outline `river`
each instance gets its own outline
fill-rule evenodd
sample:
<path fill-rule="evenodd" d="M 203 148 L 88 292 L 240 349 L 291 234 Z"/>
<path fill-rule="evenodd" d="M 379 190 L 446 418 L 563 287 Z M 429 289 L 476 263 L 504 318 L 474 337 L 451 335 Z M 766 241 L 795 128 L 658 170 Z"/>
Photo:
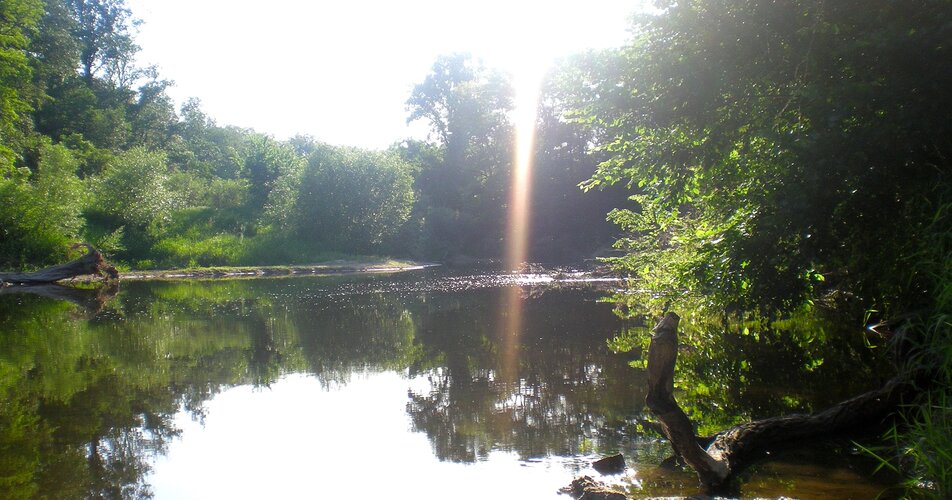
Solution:
<path fill-rule="evenodd" d="M 509 275 L 436 269 L 393 274 L 222 280 L 124 282 L 117 292 L 83 291 L 70 301 L 17 293 L 0 294 L 0 498 L 261 498 L 568 499 L 556 491 L 577 475 L 588 474 L 640 496 L 697 494 L 699 489 L 692 473 L 663 465 L 670 448 L 642 425 L 645 372 L 628 364 L 641 358 L 639 349 L 617 353 L 608 347 L 614 337 L 646 336 L 647 326 L 617 317 L 606 297 L 622 283 L 568 276 L 554 282 L 548 275 Z M 778 412 L 811 410 L 877 382 L 861 375 L 877 373 L 859 341 L 832 343 L 833 335 L 810 334 L 771 343 L 771 334 L 746 331 L 699 341 L 686 349 L 683 397 L 691 414 L 710 428 Z M 777 454 L 743 474 L 742 496 L 820 498 L 871 498 L 892 488 L 896 479 L 872 474 L 876 464 L 845 439 L 833 439 L 810 448 Z M 593 459 L 620 451 L 628 464 L 623 474 L 602 477 L 590 467 Z M 844 384 L 845 361 L 859 380 Z M 510 332 L 513 314 L 519 314 L 518 329 Z"/>

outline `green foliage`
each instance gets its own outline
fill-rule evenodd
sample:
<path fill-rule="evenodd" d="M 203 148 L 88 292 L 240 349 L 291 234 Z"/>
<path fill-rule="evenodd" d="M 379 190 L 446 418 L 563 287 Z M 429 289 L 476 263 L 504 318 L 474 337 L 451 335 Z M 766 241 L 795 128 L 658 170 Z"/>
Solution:
<path fill-rule="evenodd" d="M 13 267 L 54 263 L 65 258 L 69 245 L 75 242 L 83 225 L 80 215 L 83 205 L 84 194 L 81 181 L 74 175 L 78 163 L 66 148 L 58 145 L 47 145 L 42 147 L 37 172 L 31 175 L 25 167 L 9 178 L 0 175 L 0 267 Z"/>
<path fill-rule="evenodd" d="M 881 348 L 883 339 L 865 336 L 862 325 L 853 323 L 848 311 L 834 311 L 817 308 L 793 312 L 779 319 L 755 316 L 746 319 L 730 318 L 702 311 L 678 310 L 683 313 L 679 335 L 678 367 L 674 376 L 678 402 L 699 426 L 700 435 L 710 435 L 742 422 L 786 414 L 818 411 L 857 394 L 877 387 L 882 373 L 889 369 L 884 349 L 869 349 L 870 342 Z M 607 345 L 617 352 L 633 352 L 636 357 L 633 366 L 644 369 L 651 336 L 650 325 L 638 322 L 624 330 Z"/>
<path fill-rule="evenodd" d="M 95 148 L 117 150 L 127 145 L 131 128 L 125 112 L 133 93 L 130 89 L 113 87 L 109 84 L 97 81 L 89 82 L 76 75 L 70 75 L 61 79 L 55 77 L 47 85 L 46 91 L 50 98 L 41 105 L 34 116 L 36 130 L 57 140 L 78 134 Z"/>
<path fill-rule="evenodd" d="M 100 174 L 105 170 L 107 165 L 113 160 L 114 154 L 108 149 L 97 148 L 93 143 L 85 139 L 81 133 L 73 133 L 66 136 L 60 137 L 59 143 L 70 149 L 71 153 L 80 161 L 78 172 L 83 177 Z"/>
<path fill-rule="evenodd" d="M 297 205 L 295 227 L 303 240 L 318 244 L 322 247 L 336 250 L 355 249 L 360 252 L 370 252 L 388 242 L 408 219 L 414 200 L 409 166 L 393 154 L 323 146 L 309 156 L 307 169 L 303 175 Z"/>
<path fill-rule="evenodd" d="M 133 41 L 132 30 L 137 23 L 131 18 L 131 12 L 125 5 L 124 0 L 64 0 L 65 4 L 69 9 L 75 22 L 72 35 L 80 44 L 80 59 L 82 75 L 89 82 L 102 70 L 113 82 L 122 83 L 126 82 L 127 72 L 133 68 L 131 63 L 138 48 Z"/>
<path fill-rule="evenodd" d="M 894 434 L 922 494 L 947 497 L 950 472 L 948 427 L 950 281 L 952 220 L 948 215 L 952 99 L 944 89 L 952 85 L 952 61 L 947 43 L 952 12 L 946 0 L 800 1 L 736 0 L 725 2 L 697 0 L 659 3 L 663 12 L 637 20 L 634 41 L 625 49 L 594 59 L 582 76 L 589 94 L 578 99 L 578 117 L 595 130 L 601 152 L 607 155 L 585 189 L 620 184 L 631 189 L 633 205 L 615 210 L 609 216 L 628 234 L 615 245 L 626 253 L 611 262 L 632 275 L 634 292 L 624 302 L 656 311 L 670 304 L 677 310 L 748 311 L 741 318 L 776 317 L 812 308 L 821 299 L 841 307 L 848 303 L 885 318 L 912 317 L 896 329 L 903 332 L 896 354 L 911 372 L 935 374 L 917 405 L 907 412 L 908 429 Z M 741 385 L 749 382 L 749 369 L 759 361 L 748 354 L 747 362 L 718 374 L 742 373 Z M 830 364 L 826 351 L 803 365 L 807 371 L 826 370 Z M 717 392 L 709 383 L 684 385 Z M 798 340 L 784 336 L 780 351 Z M 698 345 L 703 350 L 719 343 L 710 339 Z M 821 338 L 820 345 L 827 351 L 833 339 Z"/>
<path fill-rule="evenodd" d="M 60 145 L 47 145 L 42 147 L 37 171 L 32 180 L 36 194 L 44 201 L 43 208 L 48 218 L 48 224 L 56 230 L 68 235 L 77 235 L 84 224 L 79 214 L 84 206 L 85 193 L 83 184 L 76 176 L 78 161 L 67 148 Z"/>
<path fill-rule="evenodd" d="M 163 224 L 169 222 L 172 212 L 180 205 L 176 195 L 167 188 L 168 170 L 165 155 L 161 152 L 151 152 L 141 148 L 134 148 L 118 155 L 101 176 L 94 179 L 92 188 L 94 199 L 91 209 L 108 217 L 116 227 L 123 226 L 133 226 L 141 228 L 148 228 L 155 231 Z"/>
<path fill-rule="evenodd" d="M 447 246 L 446 251 L 430 253 L 441 258 L 449 254 L 499 255 L 512 158 L 513 129 L 508 117 L 512 109 L 512 87 L 504 74 L 488 69 L 465 53 L 439 57 L 422 83 L 415 86 L 406 104 L 410 113 L 408 121 L 425 120 L 434 132 L 434 143 L 441 149 L 437 154 L 417 144 L 408 143 L 403 157 L 416 164 L 415 187 L 425 208 L 419 214 L 432 241 Z"/>
<path fill-rule="evenodd" d="M 591 152 L 588 146 L 595 141 L 597 131 L 589 125 L 574 119 L 578 95 L 584 89 L 573 79 L 587 59 L 580 57 L 563 61 L 550 72 L 543 83 L 535 141 L 536 149 L 532 165 L 531 233 L 530 252 L 532 259 L 548 262 L 574 262 L 609 248 L 617 234 L 615 227 L 606 220 L 605 214 L 626 201 L 629 194 L 622 186 L 607 187 L 597 194 L 584 192 L 576 187 L 591 176 L 604 154 Z"/>
<path fill-rule="evenodd" d="M 907 488 L 918 496 L 934 498 L 948 498 L 952 493 L 952 440 L 948 431 L 952 426 L 952 204 L 945 203 L 940 206 L 928 228 L 929 240 L 926 252 L 917 256 L 915 267 L 922 280 L 930 283 L 928 300 L 929 306 L 921 312 L 922 316 L 905 325 L 901 339 L 906 345 L 898 347 L 909 352 L 905 368 L 911 372 L 925 372 L 931 379 L 926 391 L 920 395 L 919 400 L 904 413 L 904 425 L 892 429 L 886 436 L 893 448 L 879 450 L 876 454 L 891 469 L 903 472 L 908 477 Z"/>
<path fill-rule="evenodd" d="M 128 108 L 126 113 L 130 124 L 130 140 L 135 144 L 151 149 L 164 148 L 168 146 L 174 129 L 178 122 L 178 117 L 175 111 L 174 102 L 167 93 L 167 89 L 173 84 L 169 81 L 158 81 L 153 79 L 140 87 L 137 92 L 138 98 Z"/>
<path fill-rule="evenodd" d="M 49 0 L 44 2 L 44 11 L 35 33 L 31 36 L 30 51 L 35 57 L 31 60 L 34 74 L 34 82 L 44 94 L 46 85 L 75 75 L 79 60 L 80 44 L 73 36 L 73 31 L 76 21 L 72 16 L 66 2 L 59 0 Z"/>
<path fill-rule="evenodd" d="M 916 254 L 935 189 L 949 172 L 948 117 L 952 104 L 943 88 L 951 84 L 946 39 L 950 11 L 945 1 L 824 2 L 809 0 L 781 3 L 755 0 L 727 2 L 692 1 L 667 4 L 664 13 L 639 20 L 634 43 L 616 55 L 617 70 L 592 73 L 588 119 L 605 132 L 602 149 L 610 155 L 586 187 L 623 183 L 638 191 L 639 212 L 617 212 L 614 216 L 633 236 L 618 245 L 630 255 L 615 262 L 655 287 L 655 293 L 709 298 L 718 303 L 793 305 L 826 289 L 848 290 L 869 303 L 883 303 L 916 288 L 889 286 L 881 277 L 900 283 L 909 280 L 904 256 Z"/>
<path fill-rule="evenodd" d="M 217 177 L 225 179 L 233 179 L 238 177 L 240 168 L 240 156 L 238 152 L 242 147 L 247 131 L 231 127 L 220 127 L 202 111 L 200 100 L 192 98 L 185 102 L 180 109 L 180 120 L 174 128 L 175 132 L 168 147 L 170 163 L 180 170 L 189 172 L 206 178 Z"/>
<path fill-rule="evenodd" d="M 266 224 L 272 222 L 281 227 L 287 227 L 295 200 L 295 196 L 304 164 L 303 159 L 288 145 L 277 142 L 266 136 L 251 134 L 245 138 L 241 155 L 239 176 L 248 182 L 246 218 L 259 221 Z"/>
<path fill-rule="evenodd" d="M 38 0 L 6 0 L 0 4 L 0 176 L 6 175 L 13 166 L 19 152 L 15 145 L 22 140 L 22 128 L 27 114 L 33 109 L 28 90 L 31 74 L 26 51 L 30 42 L 29 36 L 36 27 L 42 13 L 42 2 Z"/>
<path fill-rule="evenodd" d="M 150 253 L 156 259 L 153 264 L 161 268 L 178 267 L 205 267 L 223 265 L 237 265 L 242 252 L 242 247 L 240 237 L 234 235 L 223 233 L 204 238 L 185 233 L 164 238 L 153 247 Z"/>

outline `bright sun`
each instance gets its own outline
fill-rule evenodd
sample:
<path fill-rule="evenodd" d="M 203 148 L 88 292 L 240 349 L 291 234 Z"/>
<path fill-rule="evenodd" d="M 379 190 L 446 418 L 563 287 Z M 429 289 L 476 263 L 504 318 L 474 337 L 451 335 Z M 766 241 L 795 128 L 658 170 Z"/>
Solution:
<path fill-rule="evenodd" d="M 409 135 L 425 136 L 425 130 L 413 131 L 407 129 L 405 102 L 415 84 L 421 82 L 438 56 L 465 52 L 524 81 L 533 79 L 556 58 L 589 49 L 619 46 L 627 39 L 627 16 L 643 2 L 630 0 L 552 0 L 548 2 L 489 0 L 478 2 L 443 2 L 436 0 L 333 2 L 302 2 L 298 0 L 272 0 L 265 4 L 244 0 L 127 0 L 135 15 L 143 20 L 137 42 L 142 48 L 140 63 L 158 65 L 161 76 L 177 83 L 169 92 L 179 104 L 189 97 L 201 98 L 204 110 L 221 124 L 249 127 L 281 139 L 305 133 L 330 143 L 382 149 Z"/>

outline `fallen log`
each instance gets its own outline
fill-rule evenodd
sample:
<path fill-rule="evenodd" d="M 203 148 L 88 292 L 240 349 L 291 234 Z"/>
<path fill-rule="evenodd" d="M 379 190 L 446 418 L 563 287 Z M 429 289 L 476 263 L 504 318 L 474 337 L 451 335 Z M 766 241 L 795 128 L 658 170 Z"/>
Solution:
<path fill-rule="evenodd" d="M 807 415 L 799 414 L 764 419 L 738 425 L 716 435 L 706 449 L 702 447 L 690 420 L 677 403 L 673 394 L 674 372 L 678 349 L 678 337 L 677 330 L 680 318 L 675 313 L 668 313 L 654 328 L 648 352 L 648 392 L 645 404 L 661 423 L 662 430 L 677 455 L 695 470 L 702 486 L 712 493 L 728 491 L 731 479 L 748 465 L 751 459 L 771 447 L 781 445 L 787 446 L 810 439 L 852 430 L 881 422 L 898 408 L 904 398 L 912 392 L 914 386 L 907 378 L 897 377 L 886 383 L 883 387 L 839 403 L 823 411 Z"/>
<path fill-rule="evenodd" d="M 90 245 L 86 244 L 76 244 L 73 248 L 84 246 L 88 252 L 81 257 L 68 263 L 53 266 L 30 273 L 0 273 L 0 286 L 19 285 L 29 285 L 48 284 L 75 277 L 89 275 L 97 275 L 109 280 L 118 279 L 118 271 L 106 262 L 102 254 Z"/>

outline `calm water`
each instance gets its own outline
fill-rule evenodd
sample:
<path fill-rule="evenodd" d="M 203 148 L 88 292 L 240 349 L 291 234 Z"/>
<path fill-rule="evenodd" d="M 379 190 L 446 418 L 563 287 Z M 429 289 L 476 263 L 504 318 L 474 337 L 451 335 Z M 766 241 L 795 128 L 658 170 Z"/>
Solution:
<path fill-rule="evenodd" d="M 3 292 L 0 303 L 0 497 L 311 498 L 564 498 L 556 492 L 578 474 L 598 475 L 589 463 L 604 454 L 623 452 L 630 466 L 624 474 L 601 478 L 641 496 L 698 493 L 693 474 L 660 466 L 670 448 L 640 427 L 645 380 L 642 371 L 628 365 L 639 353 L 612 353 L 606 342 L 618 334 L 637 335 L 644 327 L 617 319 L 610 304 L 599 302 L 617 283 L 573 281 L 554 286 L 546 277 L 456 273 L 440 269 L 392 275 L 180 282 L 126 282 L 117 292 L 87 291 L 64 300 Z M 862 355 L 856 346 L 826 347 L 818 363 L 813 339 L 782 350 L 758 336 L 753 346 L 747 335 L 720 339 L 721 351 L 685 354 L 687 398 L 695 398 L 702 385 L 704 403 L 690 408 L 697 419 L 714 427 L 780 410 L 809 410 L 841 395 L 821 388 L 838 376 L 835 358 Z M 803 498 L 872 498 L 889 486 L 888 480 L 869 476 L 874 465 L 853 451 L 848 442 L 832 441 L 811 450 L 784 453 L 745 474 L 743 496 L 795 496 Z M 744 388 L 723 379 L 735 367 Z M 766 365 L 734 359 L 738 350 Z M 808 384 L 794 372 L 805 370 L 817 376 Z M 855 391 L 858 385 L 837 383 L 840 392 Z"/>

